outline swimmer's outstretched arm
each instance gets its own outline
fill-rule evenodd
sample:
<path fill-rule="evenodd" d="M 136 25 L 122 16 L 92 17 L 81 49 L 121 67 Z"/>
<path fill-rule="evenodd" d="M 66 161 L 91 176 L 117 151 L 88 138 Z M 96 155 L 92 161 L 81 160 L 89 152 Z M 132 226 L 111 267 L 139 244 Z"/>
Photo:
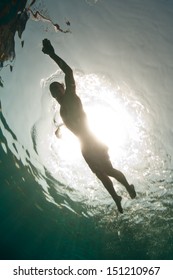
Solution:
<path fill-rule="evenodd" d="M 66 62 L 57 55 L 56 55 L 53 47 L 48 39 L 44 39 L 43 42 L 43 47 L 42 49 L 43 53 L 48 54 L 57 64 L 60 68 L 65 74 L 65 79 L 66 85 L 67 87 L 71 85 L 75 85 L 74 77 L 73 76 L 73 72 L 71 68 Z"/>

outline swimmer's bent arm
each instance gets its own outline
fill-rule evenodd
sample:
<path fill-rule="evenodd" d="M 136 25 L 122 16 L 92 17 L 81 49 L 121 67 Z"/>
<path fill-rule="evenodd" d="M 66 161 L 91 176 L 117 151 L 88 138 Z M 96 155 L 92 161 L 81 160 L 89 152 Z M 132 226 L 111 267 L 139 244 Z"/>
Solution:
<path fill-rule="evenodd" d="M 67 87 L 75 86 L 75 80 L 74 82 L 73 72 L 72 70 L 66 62 L 57 55 L 55 54 L 54 49 L 51 44 L 49 40 L 48 39 L 44 39 L 43 42 L 43 47 L 42 51 L 46 54 L 48 54 L 57 64 L 64 73 L 65 75 L 65 81 L 67 89 L 69 88 Z"/>
<path fill-rule="evenodd" d="M 75 90 L 75 81 L 73 76 L 73 72 L 71 68 L 66 64 L 66 62 L 57 55 L 55 53 L 51 53 L 50 56 L 58 65 L 60 68 L 65 74 L 65 79 L 66 89 L 69 93 L 73 93 Z"/>

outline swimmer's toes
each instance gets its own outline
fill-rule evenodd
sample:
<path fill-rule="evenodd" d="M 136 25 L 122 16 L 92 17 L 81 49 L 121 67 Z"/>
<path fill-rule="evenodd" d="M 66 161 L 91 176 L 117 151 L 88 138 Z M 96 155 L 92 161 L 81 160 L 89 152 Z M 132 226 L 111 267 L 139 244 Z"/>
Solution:
<path fill-rule="evenodd" d="M 123 214 L 123 210 L 121 206 L 120 207 L 119 209 L 118 207 L 118 211 L 122 214 Z"/>
<path fill-rule="evenodd" d="M 133 200 L 136 196 L 136 192 L 134 186 L 134 185 L 131 184 L 130 186 L 129 193 L 130 196 Z"/>

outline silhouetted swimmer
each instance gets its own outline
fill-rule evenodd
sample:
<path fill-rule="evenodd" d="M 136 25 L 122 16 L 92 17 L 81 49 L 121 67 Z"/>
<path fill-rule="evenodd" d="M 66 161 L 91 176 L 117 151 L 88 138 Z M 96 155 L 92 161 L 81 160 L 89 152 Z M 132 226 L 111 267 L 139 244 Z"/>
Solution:
<path fill-rule="evenodd" d="M 81 143 L 81 151 L 84 158 L 90 168 L 96 175 L 101 181 L 115 202 L 120 213 L 124 213 L 121 204 L 122 197 L 117 194 L 114 189 L 112 181 L 109 177 L 113 177 L 123 185 L 126 189 L 132 199 L 136 197 L 136 193 L 133 185 L 129 185 L 123 173 L 113 168 L 109 158 L 108 151 L 108 147 L 98 140 L 92 133 L 88 125 L 87 118 L 85 113 L 80 99 L 76 93 L 75 82 L 72 69 L 67 65 L 65 61 L 55 54 L 54 49 L 48 39 L 43 39 L 43 47 L 42 51 L 53 59 L 64 73 L 65 75 L 65 87 L 60 83 L 56 82 L 50 83 L 50 90 L 51 94 L 57 101 L 60 105 L 60 114 L 64 123 L 68 129 L 72 131 L 79 139 Z"/>

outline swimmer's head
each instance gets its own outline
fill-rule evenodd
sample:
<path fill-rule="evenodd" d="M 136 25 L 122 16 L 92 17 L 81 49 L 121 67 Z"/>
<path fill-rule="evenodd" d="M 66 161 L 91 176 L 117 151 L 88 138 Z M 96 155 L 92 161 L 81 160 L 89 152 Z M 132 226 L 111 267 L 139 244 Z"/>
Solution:
<path fill-rule="evenodd" d="M 64 89 L 64 85 L 58 82 L 53 82 L 51 83 L 49 88 L 52 96 L 53 97 L 57 100 L 59 104 L 61 104 L 63 96 L 65 91 Z"/>

